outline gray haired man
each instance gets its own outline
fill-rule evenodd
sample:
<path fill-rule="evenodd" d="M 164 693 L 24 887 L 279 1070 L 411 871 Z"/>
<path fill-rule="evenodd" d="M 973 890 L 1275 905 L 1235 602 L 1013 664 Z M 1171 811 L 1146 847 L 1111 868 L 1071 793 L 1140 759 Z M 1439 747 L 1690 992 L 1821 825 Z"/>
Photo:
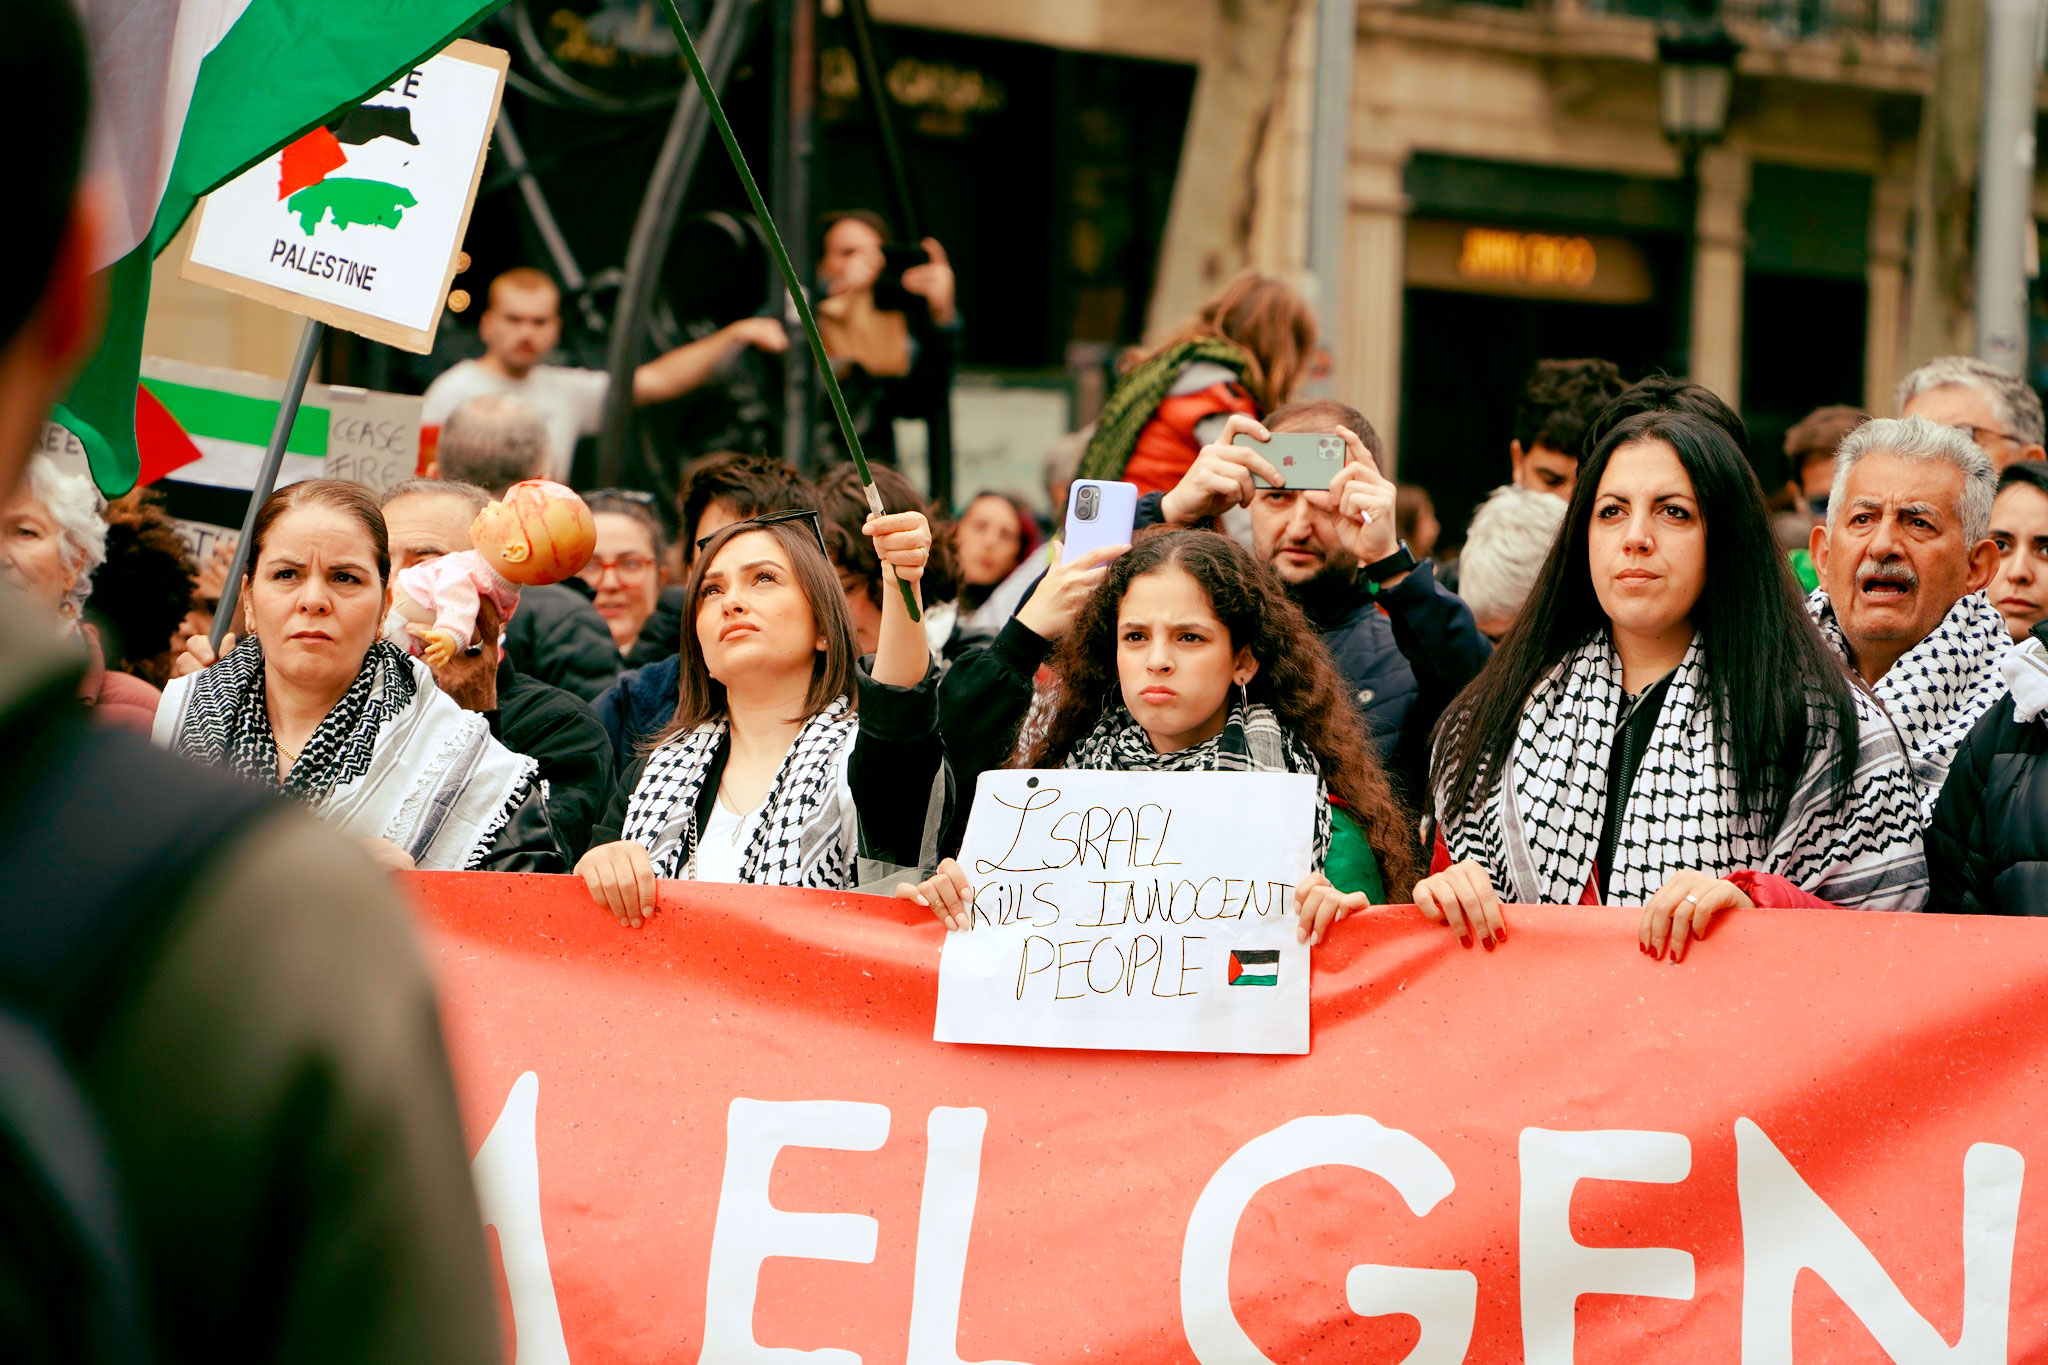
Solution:
<path fill-rule="evenodd" d="M 1807 604 L 1821 632 L 1883 702 L 1911 751 L 1925 814 L 1930 814 L 1953 756 L 1973 725 L 2006 691 L 1999 664 L 2011 645 L 2010 633 L 1984 593 L 1998 564 L 1997 548 L 1987 535 L 1997 476 L 1986 452 L 1953 426 L 1919 416 L 1871 421 L 1852 431 L 1839 445 L 1827 523 L 1812 532 L 1811 551 L 1822 584 Z"/>
<path fill-rule="evenodd" d="M 1997 471 L 2011 464 L 2048 458 L 2048 449 L 2044 449 L 2044 415 L 2041 399 L 2024 379 L 1970 356 L 1944 356 L 1926 362 L 1902 379 L 1896 396 L 1903 416 L 1921 416 L 1965 434 L 1983 449 Z"/>

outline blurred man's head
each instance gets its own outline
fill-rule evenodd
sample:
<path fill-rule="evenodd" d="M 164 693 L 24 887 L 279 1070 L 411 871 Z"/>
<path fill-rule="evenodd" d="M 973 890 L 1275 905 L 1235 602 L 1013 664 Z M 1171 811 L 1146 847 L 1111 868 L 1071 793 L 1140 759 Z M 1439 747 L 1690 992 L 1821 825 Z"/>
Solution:
<path fill-rule="evenodd" d="M 8 42 L 0 47 L 0 81 L 18 108 L 33 111 L 33 135 L 16 139 L 9 152 L 7 211 L 11 242 L 6 269 L 0 271 L 0 501 L 10 497 L 19 484 L 43 426 L 97 339 L 102 300 L 91 276 L 98 224 L 79 187 L 89 103 L 89 76 L 82 33 L 69 0 L 23 0 L 8 7 Z"/>
<path fill-rule="evenodd" d="M 1292 591 L 1319 580 L 1342 578 L 1347 586 L 1358 565 L 1345 545 L 1339 518 L 1326 496 L 1299 491 L 1258 486 L 1249 505 L 1254 551 Z M 1264 422 L 1269 432 L 1330 432 L 1341 425 L 1360 437 L 1377 465 L 1384 459 L 1383 444 L 1375 429 L 1359 410 L 1331 399 L 1315 399 L 1287 404 L 1271 412 Z"/>
<path fill-rule="evenodd" d="M 1496 641 L 1511 628 L 1534 588 L 1568 510 L 1566 502 L 1513 484 L 1496 489 L 1473 515 L 1458 563 L 1459 593 L 1473 613 L 1478 628 Z"/>
<path fill-rule="evenodd" d="M 1789 473 L 1798 486 L 1801 497 L 1816 519 L 1824 519 L 1834 479 L 1836 453 L 1844 439 L 1870 417 L 1860 409 L 1847 405 L 1833 405 L 1816 409 L 1791 428 L 1785 437 L 1784 448 Z"/>
<path fill-rule="evenodd" d="M 491 500 L 491 495 L 475 484 L 443 479 L 411 479 L 395 485 L 385 493 L 380 506 L 388 533 L 391 569 L 395 572 L 450 554 L 473 549 L 472 523 Z"/>
<path fill-rule="evenodd" d="M 1587 446 L 1587 434 L 1595 419 L 1625 389 L 1620 372 L 1612 362 L 1598 359 L 1555 359 L 1536 362 L 1518 404 L 1510 450 L 1513 482 L 1521 487 L 1569 500 L 1575 483 L 1579 461 Z"/>
<path fill-rule="evenodd" d="M 830 294 L 839 295 L 872 288 L 886 264 L 882 246 L 890 239 L 888 225 L 880 216 L 865 210 L 850 210 L 828 216 L 817 270 Z"/>
<path fill-rule="evenodd" d="M 1900 383 L 1897 395 L 1902 417 L 1923 416 L 1943 426 L 1957 428 L 1984 451 L 1998 470 L 2018 462 L 2044 459 L 2044 408 L 2038 395 L 2026 381 L 1974 357 L 1950 356 L 1932 359 L 1907 375 Z"/>
<path fill-rule="evenodd" d="M 560 339 L 561 326 L 559 289 L 547 274 L 531 267 L 516 267 L 495 277 L 489 286 L 488 303 L 479 320 L 479 330 L 490 364 L 513 378 L 522 378 L 554 350 Z"/>
<path fill-rule="evenodd" d="M 719 451 L 696 459 L 684 468 L 678 496 L 679 532 L 683 568 L 687 568 L 699 541 L 709 538 L 727 525 L 785 509 L 819 507 L 817 488 L 788 463 L 763 455 Z"/>
<path fill-rule="evenodd" d="M 546 475 L 549 468 L 549 436 L 544 422 L 522 401 L 511 394 L 488 394 L 471 398 L 454 409 L 442 424 L 433 466 L 436 477 L 473 484 L 488 491 L 496 499 L 513 483 Z"/>

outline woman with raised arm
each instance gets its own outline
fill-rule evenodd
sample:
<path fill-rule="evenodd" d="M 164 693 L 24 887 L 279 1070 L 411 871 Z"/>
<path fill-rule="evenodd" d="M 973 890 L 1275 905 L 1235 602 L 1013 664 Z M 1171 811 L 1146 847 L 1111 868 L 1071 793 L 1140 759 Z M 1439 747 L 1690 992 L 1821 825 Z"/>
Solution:
<path fill-rule="evenodd" d="M 944 803 L 932 800 L 934 782 L 943 782 L 943 751 L 936 735 L 931 652 L 893 583 L 886 593 L 873 664 L 863 668 L 843 595 L 827 554 L 817 511 L 808 508 L 767 514 L 730 524 L 709 539 L 694 559 L 686 593 L 678 706 L 674 719 L 620 783 L 620 792 L 577 868 L 597 901 L 626 925 L 638 928 L 655 908 L 657 878 L 848 889 L 857 885 L 860 858 L 917 866 L 935 843 Z M 921 512 L 872 517 L 865 527 L 886 573 L 916 586 L 931 552 L 932 532 Z"/>
<path fill-rule="evenodd" d="M 1334 919 L 1359 904 L 1403 898 L 1415 874 L 1410 824 L 1375 757 L 1325 646 L 1275 576 L 1239 543 L 1215 532 L 1188 530 L 1149 535 L 1104 567 L 1105 552 L 1053 570 L 1018 617 L 1041 637 L 1061 639 L 1050 663 L 1057 680 L 1046 716 L 1029 724 L 1011 767 L 1139 771 L 1273 771 L 1312 774 L 1318 783 L 1312 872 L 1295 890 L 1303 941 L 1318 942 Z M 974 891 L 957 861 L 949 858 L 922 885 L 898 885 L 897 894 L 927 906 L 950 928 L 965 928 Z M 1019 721 L 1030 704 L 1032 659 L 1017 660 L 992 645 L 985 705 Z M 1007 669 L 1017 675 L 1001 686 L 992 677 Z"/>
<path fill-rule="evenodd" d="M 1432 872 L 1413 893 L 1423 914 L 1493 948 L 1506 934 L 1501 902 L 1641 906 L 1638 948 L 1677 961 L 1721 911 L 1757 904 L 1920 909 L 1929 893 L 1911 774 L 1898 734 L 1869 694 L 1854 684 L 1804 613 L 1789 568 L 1774 542 L 1762 493 L 1744 456 L 1720 427 L 1689 414 L 1652 411 L 1614 427 L 1585 460 L 1561 531 L 1530 600 L 1480 676 L 1457 699 L 1439 727 L 1430 773 L 1438 835 Z"/>

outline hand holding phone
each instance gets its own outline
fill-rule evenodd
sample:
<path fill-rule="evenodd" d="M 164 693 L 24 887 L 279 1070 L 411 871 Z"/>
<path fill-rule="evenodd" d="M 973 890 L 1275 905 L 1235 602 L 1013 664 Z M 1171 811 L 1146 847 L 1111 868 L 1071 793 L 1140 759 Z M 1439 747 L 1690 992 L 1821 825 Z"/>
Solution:
<path fill-rule="evenodd" d="M 1131 543 L 1139 489 L 1132 483 L 1115 481 L 1077 480 L 1070 487 L 1069 500 L 1062 536 L 1062 563 L 1069 563 L 1093 550 Z"/>

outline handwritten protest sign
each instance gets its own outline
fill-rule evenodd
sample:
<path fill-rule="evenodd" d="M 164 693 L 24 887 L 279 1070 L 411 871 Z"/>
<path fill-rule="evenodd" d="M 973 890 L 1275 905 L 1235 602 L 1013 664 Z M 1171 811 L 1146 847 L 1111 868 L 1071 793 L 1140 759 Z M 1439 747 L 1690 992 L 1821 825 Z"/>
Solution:
<path fill-rule="evenodd" d="M 1305 1053 L 1308 1049 L 1309 950 L 1295 941 L 1292 886 L 1310 870 L 1316 786 L 1309 776 L 1277 773 L 1148 773 L 1006 770 L 982 775 L 959 861 L 975 891 L 971 928 L 948 934 L 941 962 L 935 1040 L 947 1042 L 1204 1052 Z"/>
<path fill-rule="evenodd" d="M 389 87 L 304 135 L 202 200 L 183 273 L 186 278 L 242 294 L 408 350 L 428 353 L 445 303 L 501 98 L 508 58 L 503 51 L 460 40 L 395 80 Z"/>

